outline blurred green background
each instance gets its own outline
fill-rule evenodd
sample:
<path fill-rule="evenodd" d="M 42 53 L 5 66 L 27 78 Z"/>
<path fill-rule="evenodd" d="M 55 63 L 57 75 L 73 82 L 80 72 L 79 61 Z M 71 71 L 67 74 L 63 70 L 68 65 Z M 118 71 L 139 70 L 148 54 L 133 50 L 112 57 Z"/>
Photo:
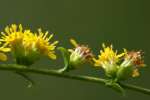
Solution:
<path fill-rule="evenodd" d="M 19 24 L 20 22 L 24 26 L 30 28 L 34 31 L 40 27 L 44 30 L 48 30 L 55 34 L 55 39 L 60 41 L 60 46 L 64 46 L 68 48 L 72 47 L 67 39 L 73 37 L 81 43 L 88 43 L 91 48 L 93 48 L 94 53 L 98 54 L 99 50 L 101 47 L 101 43 L 105 42 L 109 44 L 112 43 L 116 49 L 128 48 L 130 50 L 137 50 L 142 49 L 145 53 L 145 63 L 150 66 L 150 48 L 149 44 L 150 40 L 150 12 L 149 0 L 0 0 L 0 30 L 2 31 L 5 26 L 9 24 L 15 23 Z M 33 88 L 28 89 L 26 86 L 27 84 L 21 77 L 10 72 L 6 72 L 0 71 L 0 99 L 3 100 L 112 100 L 110 99 L 119 100 L 132 100 L 134 99 L 139 100 L 143 99 L 146 100 L 150 100 L 150 96 L 139 93 L 132 91 L 127 91 L 127 95 L 123 97 L 119 94 L 108 88 L 98 84 L 82 82 L 81 81 L 71 80 L 39 75 L 30 75 L 35 80 L 36 84 Z M 150 88 L 150 79 L 148 78 L 150 75 L 150 70 L 149 66 L 141 70 L 142 75 L 138 78 L 130 80 L 127 82 Z M 61 56 L 59 56 L 57 61 L 50 61 L 46 58 L 36 63 L 35 66 L 39 67 L 48 68 L 58 68 L 63 64 L 62 61 Z M 98 71 L 94 69 L 89 66 L 80 69 L 72 72 L 72 73 L 76 74 L 80 74 L 98 76 L 102 76 L 102 71 Z M 50 67 L 51 65 L 55 67 Z M 44 67 L 47 65 L 48 67 Z"/>

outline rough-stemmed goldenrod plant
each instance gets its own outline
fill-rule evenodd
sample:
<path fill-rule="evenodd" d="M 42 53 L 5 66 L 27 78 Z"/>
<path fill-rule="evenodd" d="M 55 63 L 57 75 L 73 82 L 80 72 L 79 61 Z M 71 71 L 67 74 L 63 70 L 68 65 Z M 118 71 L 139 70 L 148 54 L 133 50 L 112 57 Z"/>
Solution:
<path fill-rule="evenodd" d="M 38 29 L 37 33 L 32 31 L 28 29 L 23 29 L 22 24 L 18 25 L 14 24 L 11 25 L 6 27 L 4 32 L 1 32 L 0 39 L 0 60 L 3 61 L 7 61 L 7 53 L 11 53 L 15 62 L 12 64 L 0 64 L 0 70 L 6 70 L 14 72 L 20 75 L 26 79 L 29 83 L 29 87 L 33 86 L 33 81 L 27 73 L 32 73 L 39 74 L 48 75 L 66 78 L 91 82 L 98 83 L 102 83 L 111 88 L 122 93 L 124 93 L 124 89 L 128 89 L 150 95 L 150 89 L 143 88 L 138 86 L 127 84 L 124 81 L 132 77 L 136 77 L 140 76 L 139 69 L 145 66 L 143 58 L 143 53 L 140 51 L 129 51 L 125 49 L 121 51 L 123 52 L 118 53 L 117 50 L 114 50 L 112 45 L 108 46 L 106 46 L 103 42 L 102 46 L 103 50 L 101 48 L 98 58 L 93 54 L 91 50 L 87 45 L 79 44 L 73 39 L 70 39 L 71 44 L 75 47 L 71 49 L 67 49 L 63 47 L 58 47 L 58 49 L 62 54 L 64 62 L 64 66 L 60 69 L 56 70 L 52 69 L 46 69 L 32 68 L 31 64 L 33 64 L 41 58 L 41 56 L 46 56 L 53 60 L 56 59 L 55 49 L 58 42 L 58 41 L 51 42 L 51 38 L 53 37 L 53 34 L 49 34 L 47 30 L 47 32 L 42 32 L 42 29 Z M 103 69 L 106 77 L 104 78 L 88 76 L 78 75 L 74 75 L 66 73 L 66 72 L 74 70 L 79 70 L 81 66 L 82 65 L 86 63 L 88 63 L 98 70 Z"/>

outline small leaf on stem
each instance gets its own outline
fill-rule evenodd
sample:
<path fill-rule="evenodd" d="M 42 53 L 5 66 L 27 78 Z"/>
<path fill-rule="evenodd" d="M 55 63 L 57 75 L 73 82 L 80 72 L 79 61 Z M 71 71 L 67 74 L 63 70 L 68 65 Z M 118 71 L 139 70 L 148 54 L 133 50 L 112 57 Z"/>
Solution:
<path fill-rule="evenodd" d="M 58 72 L 62 72 L 61 73 L 68 70 L 70 57 L 69 54 L 68 50 L 63 47 L 58 47 L 57 49 L 61 52 L 64 62 L 64 66 L 61 70 L 60 68 Z"/>

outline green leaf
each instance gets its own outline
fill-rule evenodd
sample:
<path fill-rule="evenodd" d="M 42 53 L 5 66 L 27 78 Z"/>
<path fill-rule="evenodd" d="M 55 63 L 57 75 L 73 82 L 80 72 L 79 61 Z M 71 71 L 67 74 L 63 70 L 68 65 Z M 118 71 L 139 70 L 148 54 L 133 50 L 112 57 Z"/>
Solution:
<path fill-rule="evenodd" d="M 68 50 L 63 47 L 58 47 L 57 49 L 61 52 L 64 62 L 64 68 L 60 69 L 59 72 L 62 72 L 67 70 L 69 66 L 70 55 L 68 51 Z"/>

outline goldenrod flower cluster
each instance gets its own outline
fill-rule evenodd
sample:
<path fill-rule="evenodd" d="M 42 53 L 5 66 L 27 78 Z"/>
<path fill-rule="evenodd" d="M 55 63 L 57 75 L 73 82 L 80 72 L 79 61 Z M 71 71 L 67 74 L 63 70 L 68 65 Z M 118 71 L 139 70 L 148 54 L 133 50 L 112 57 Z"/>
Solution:
<path fill-rule="evenodd" d="M 115 78 L 119 80 L 125 79 L 131 76 L 134 77 L 136 77 L 140 75 L 139 72 L 139 68 L 145 66 L 144 61 L 142 59 L 142 55 L 141 51 L 127 51 L 125 48 L 124 51 L 122 53 L 118 54 L 117 49 L 115 52 L 113 49 L 112 44 L 111 46 L 107 46 L 107 48 L 103 43 L 103 46 L 104 50 L 100 50 L 100 54 L 96 60 L 95 58 L 93 59 L 95 63 L 96 68 L 97 67 L 102 67 L 105 71 L 106 75 L 111 78 Z"/>
<path fill-rule="evenodd" d="M 122 80 L 131 77 L 136 77 L 140 75 L 139 72 L 139 68 L 145 66 L 142 55 L 142 51 L 128 51 L 125 49 L 120 53 L 117 52 L 117 50 L 114 50 L 112 45 L 108 46 L 104 44 L 102 44 L 102 50 L 100 50 L 100 53 L 96 59 L 90 48 L 86 45 L 78 44 L 74 39 L 70 39 L 71 44 L 74 46 L 74 49 L 69 49 L 67 52 L 69 53 L 64 53 L 65 62 L 69 68 L 76 69 L 74 68 L 79 68 L 81 64 L 83 64 L 87 62 L 89 62 L 95 67 L 104 69 L 106 76 L 109 78 L 117 80 Z M 7 61 L 7 56 L 3 53 L 7 52 L 11 52 L 13 55 L 15 59 L 17 64 L 26 65 L 30 65 L 32 64 L 39 59 L 42 55 L 47 56 L 52 59 L 56 59 L 55 51 L 56 45 L 58 41 L 51 42 L 51 40 L 53 36 L 53 34 L 49 34 L 47 30 L 47 32 L 43 32 L 42 29 L 38 29 L 38 31 L 37 32 L 33 32 L 29 29 L 23 29 L 22 25 L 21 24 L 19 25 L 13 24 L 11 25 L 6 27 L 4 32 L 1 32 L 0 41 L 0 60 L 3 61 Z M 70 55 L 65 55 L 65 54 L 69 54 Z"/>
<path fill-rule="evenodd" d="M 50 40 L 53 36 L 53 34 L 49 35 L 49 33 L 47 32 L 43 33 L 41 29 L 39 29 L 37 33 L 35 32 L 31 32 L 31 30 L 27 29 L 23 30 L 23 28 L 21 24 L 18 26 L 15 24 L 10 25 L 12 26 L 7 26 L 5 29 L 5 31 L 1 33 L 0 41 L 2 44 L 0 48 L 1 51 L 6 52 L 12 52 L 16 59 L 16 61 L 18 64 L 29 65 L 33 63 L 34 63 L 35 60 L 39 59 L 40 55 L 45 55 L 52 59 L 56 59 L 55 51 L 54 50 L 56 46 L 55 45 L 59 42 L 57 41 L 56 41 L 52 43 L 49 42 Z"/>

